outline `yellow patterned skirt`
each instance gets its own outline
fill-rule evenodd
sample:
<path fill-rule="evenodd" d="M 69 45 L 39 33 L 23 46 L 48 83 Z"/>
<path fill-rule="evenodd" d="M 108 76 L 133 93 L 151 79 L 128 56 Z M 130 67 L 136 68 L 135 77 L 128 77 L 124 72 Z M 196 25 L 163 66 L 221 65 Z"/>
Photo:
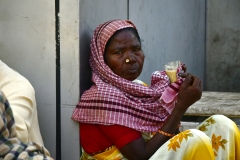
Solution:
<path fill-rule="evenodd" d="M 205 160 L 240 160 L 240 132 L 238 128 L 234 122 L 228 118 L 222 115 L 213 115 L 201 123 L 196 129 L 192 129 L 184 131 L 173 137 L 160 147 L 150 159 L 151 160 Z M 92 156 L 88 155 L 83 149 L 81 160 L 124 160 L 126 159 L 119 151 L 114 145 L 113 147 L 106 151 L 102 153 Z M 147 139 L 148 135 L 144 134 L 144 138 Z"/>

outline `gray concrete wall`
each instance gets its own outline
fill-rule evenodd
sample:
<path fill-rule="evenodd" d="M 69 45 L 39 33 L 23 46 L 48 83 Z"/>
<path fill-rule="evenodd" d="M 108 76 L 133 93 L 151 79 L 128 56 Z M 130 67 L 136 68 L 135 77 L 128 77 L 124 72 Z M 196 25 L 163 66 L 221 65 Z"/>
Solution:
<path fill-rule="evenodd" d="M 79 127 L 78 123 L 72 120 L 71 119 L 72 112 L 79 100 L 80 91 L 79 80 L 80 76 L 79 67 L 80 66 L 79 61 L 80 60 L 79 55 L 79 47 L 80 49 L 79 42 L 79 0 L 60 0 L 60 11 L 59 15 L 60 19 L 60 51 L 61 79 L 60 77 L 61 83 L 61 143 L 61 160 L 75 160 L 79 159 L 80 154 L 79 133 Z"/>
<path fill-rule="evenodd" d="M 79 33 L 79 0 L 60 0 L 60 11 L 59 15 L 60 20 L 59 29 L 60 37 L 60 60 L 61 72 L 58 80 L 56 76 L 56 48 L 55 33 L 56 29 L 55 22 L 55 5 L 54 1 L 45 0 L 39 1 L 24 0 L 20 1 L 6 0 L 0 1 L 0 59 L 14 69 L 26 77 L 32 84 L 35 89 L 38 113 L 39 123 L 45 146 L 50 152 L 53 158 L 56 158 L 57 147 L 60 148 L 60 146 L 56 146 L 56 124 L 61 123 L 61 140 L 62 160 L 73 159 L 78 159 L 80 154 L 79 133 L 78 123 L 71 120 L 71 116 L 72 112 L 79 100 Z M 60 81 L 61 93 L 57 93 L 61 96 L 60 106 L 56 106 L 56 81 Z M 56 122 L 56 108 L 61 109 L 61 120 Z"/>
<path fill-rule="evenodd" d="M 39 1 L 25 0 L 18 1 L 16 0 L 0 0 L 0 59 L 4 62 L 27 78 L 31 83 L 35 89 L 38 113 L 40 129 L 41 131 L 45 146 L 50 152 L 53 157 L 55 157 L 56 149 L 56 89 L 55 60 L 56 56 L 55 49 L 55 10 L 54 1 L 44 0 Z"/>
<path fill-rule="evenodd" d="M 143 42 L 143 50 L 146 56 L 143 71 L 140 78 L 149 84 L 150 82 L 150 77 L 153 71 L 160 70 L 164 70 L 163 65 L 171 61 L 179 60 L 186 64 L 189 72 L 200 77 L 204 81 L 205 53 L 205 0 L 180 0 L 182 1 L 174 0 L 169 1 L 161 0 L 129 0 L 129 19 L 135 23 L 138 29 Z"/>
<path fill-rule="evenodd" d="M 207 45 L 206 68 L 206 90 L 211 91 L 239 92 L 240 92 L 240 0 L 208 0 L 207 7 Z"/>

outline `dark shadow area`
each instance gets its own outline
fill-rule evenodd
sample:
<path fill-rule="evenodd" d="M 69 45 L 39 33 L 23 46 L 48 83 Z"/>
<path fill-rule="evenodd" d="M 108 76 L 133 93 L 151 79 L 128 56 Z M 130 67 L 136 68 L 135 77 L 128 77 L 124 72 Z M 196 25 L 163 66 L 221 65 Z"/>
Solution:
<path fill-rule="evenodd" d="M 91 79 L 92 74 L 91 73 L 91 69 L 89 64 L 90 48 L 90 43 L 91 37 L 90 33 L 86 31 L 81 34 L 80 37 L 80 70 L 80 97 L 84 91 L 90 88 L 91 84 L 92 84 Z"/>

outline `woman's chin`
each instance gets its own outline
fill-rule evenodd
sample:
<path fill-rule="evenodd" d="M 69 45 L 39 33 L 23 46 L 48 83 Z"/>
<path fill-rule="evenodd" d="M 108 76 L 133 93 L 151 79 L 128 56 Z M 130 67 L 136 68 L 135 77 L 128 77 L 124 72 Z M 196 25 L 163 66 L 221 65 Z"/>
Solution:
<path fill-rule="evenodd" d="M 139 75 L 139 73 L 135 73 L 137 72 L 133 73 L 130 73 L 126 75 L 122 76 L 123 78 L 128 80 L 131 81 L 135 80 Z"/>

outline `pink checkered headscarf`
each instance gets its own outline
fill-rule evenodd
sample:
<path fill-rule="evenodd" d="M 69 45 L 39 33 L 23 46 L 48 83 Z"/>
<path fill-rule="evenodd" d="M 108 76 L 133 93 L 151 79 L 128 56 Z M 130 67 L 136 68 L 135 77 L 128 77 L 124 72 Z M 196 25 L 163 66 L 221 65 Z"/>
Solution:
<path fill-rule="evenodd" d="M 93 84 L 90 89 L 84 92 L 72 115 L 72 119 L 81 123 L 101 124 L 108 125 L 117 124 L 132 128 L 142 132 L 150 132 L 158 130 L 171 113 L 175 105 L 175 102 L 177 98 L 177 93 L 182 82 L 181 77 L 177 82 L 170 84 L 169 79 L 164 71 L 156 71 L 152 74 L 151 85 L 147 87 L 125 79 L 117 75 L 108 67 L 104 61 L 104 51 L 107 42 L 116 31 L 130 27 L 137 29 L 132 22 L 128 20 L 112 20 L 98 26 L 95 30 L 91 42 L 90 64 L 92 71 L 92 80 Z M 181 70 L 181 66 L 179 70 Z"/>

